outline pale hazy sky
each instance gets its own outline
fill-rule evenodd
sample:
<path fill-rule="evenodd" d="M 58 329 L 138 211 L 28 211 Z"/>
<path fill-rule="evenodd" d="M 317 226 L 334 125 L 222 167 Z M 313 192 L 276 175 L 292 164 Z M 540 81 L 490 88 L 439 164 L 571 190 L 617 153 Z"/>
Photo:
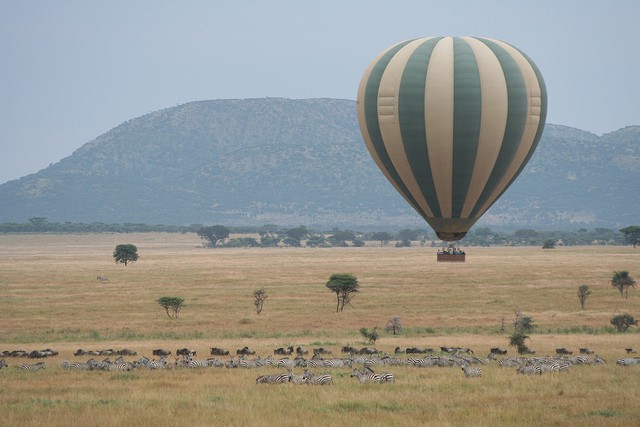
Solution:
<path fill-rule="evenodd" d="M 593 1 L 587 0 L 423 1 L 289 0 L 170 1 L 154 0 L 0 0 L 0 183 L 35 172 L 72 154 L 79 147 L 127 120 L 158 110 L 197 100 L 265 97 L 354 99 L 362 72 L 380 51 L 403 40 L 428 36 L 481 36 L 504 40 L 523 50 L 536 62 L 545 79 L 549 96 L 548 123 L 566 125 L 601 134 L 640 123 L 640 0 Z"/>

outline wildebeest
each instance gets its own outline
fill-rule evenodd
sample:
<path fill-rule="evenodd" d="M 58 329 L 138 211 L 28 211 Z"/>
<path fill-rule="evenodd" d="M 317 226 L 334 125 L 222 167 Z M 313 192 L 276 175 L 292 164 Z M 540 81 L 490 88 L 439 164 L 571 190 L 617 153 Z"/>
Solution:
<path fill-rule="evenodd" d="M 421 354 L 433 352 L 433 349 L 429 348 L 423 348 L 409 347 L 404 351 L 408 354 Z"/>
<path fill-rule="evenodd" d="M 313 350 L 313 354 L 319 356 L 324 354 L 327 355 L 331 355 L 332 353 L 331 351 L 322 347 L 318 347 L 320 348 L 314 348 Z"/>
<path fill-rule="evenodd" d="M 569 355 L 573 354 L 573 352 L 563 347 L 564 348 L 558 348 L 555 350 L 557 355 Z"/>
<path fill-rule="evenodd" d="M 170 350 L 160 349 L 155 349 L 151 351 L 154 356 L 168 356 L 172 355 L 172 352 Z"/>
<path fill-rule="evenodd" d="M 291 355 L 294 351 L 293 346 L 290 346 L 285 348 L 281 347 L 274 350 L 274 355 Z"/>
<path fill-rule="evenodd" d="M 500 347 L 490 348 L 490 353 L 501 355 L 505 355 L 507 354 L 507 350 L 506 349 L 498 348 Z"/>
<path fill-rule="evenodd" d="M 228 355 L 230 354 L 229 351 L 221 348 L 216 347 L 212 347 L 211 350 L 211 355 L 217 355 L 221 356 L 224 355 Z"/>
<path fill-rule="evenodd" d="M 625 350 L 627 354 L 635 354 L 636 352 L 633 348 L 629 347 L 630 348 L 626 348 Z"/>
<path fill-rule="evenodd" d="M 246 346 L 241 349 L 237 349 L 236 352 L 237 355 L 254 355 L 255 353 L 256 352 L 251 350 Z"/>
<path fill-rule="evenodd" d="M 308 351 L 304 350 L 299 346 L 296 349 L 296 354 L 303 356 L 308 354 Z"/>
<path fill-rule="evenodd" d="M 211 355 L 218 356 L 229 355 L 229 351 L 216 347 L 212 347 L 211 350 Z"/>
<path fill-rule="evenodd" d="M 177 349 L 176 354 L 178 356 L 195 356 L 196 354 L 196 350 L 194 350 L 186 348 L 179 348 L 181 349 Z"/>
<path fill-rule="evenodd" d="M 579 348 L 580 354 L 593 354 L 594 352 L 594 351 L 588 348 Z"/>

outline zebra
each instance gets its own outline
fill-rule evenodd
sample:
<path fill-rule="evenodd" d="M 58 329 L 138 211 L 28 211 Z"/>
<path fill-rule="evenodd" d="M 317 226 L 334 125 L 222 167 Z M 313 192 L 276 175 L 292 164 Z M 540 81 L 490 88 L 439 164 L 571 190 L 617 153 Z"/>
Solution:
<path fill-rule="evenodd" d="M 45 369 L 45 362 L 38 362 L 40 363 L 30 364 L 23 364 L 18 367 L 22 371 L 35 371 L 43 369 Z"/>
<path fill-rule="evenodd" d="M 128 362 L 114 362 L 106 365 L 106 370 L 111 371 L 130 371 L 136 368 L 134 366 L 132 363 Z"/>
<path fill-rule="evenodd" d="M 290 372 L 285 374 L 281 374 L 263 375 L 256 378 L 256 384 L 280 384 L 287 383 L 291 381 L 291 376 Z"/>
<path fill-rule="evenodd" d="M 297 375 L 293 374 L 291 370 L 289 370 L 290 380 L 291 383 L 298 385 L 307 383 L 307 378 L 303 375 Z"/>
<path fill-rule="evenodd" d="M 360 383 L 362 384 L 371 382 L 376 383 L 391 382 L 395 382 L 395 379 L 392 373 L 379 374 L 373 373 L 369 368 L 369 372 L 360 372 L 357 368 L 352 371 L 351 377 L 357 377 Z"/>
<path fill-rule="evenodd" d="M 540 365 L 526 365 L 517 369 L 517 374 L 528 375 L 541 375 L 542 373 L 542 369 Z"/>
<path fill-rule="evenodd" d="M 305 378 L 307 384 L 312 385 L 333 385 L 333 380 L 331 375 L 326 374 L 316 375 L 312 373 L 305 369 L 303 374 L 303 378 Z"/>
<path fill-rule="evenodd" d="M 352 363 L 351 360 L 347 359 L 333 358 L 335 359 L 327 359 L 323 361 L 323 367 L 332 368 L 341 368 L 346 366 L 350 367 Z"/>
<path fill-rule="evenodd" d="M 469 378 L 470 377 L 481 377 L 482 373 L 482 368 L 480 367 L 473 367 L 473 368 L 467 365 L 463 365 L 461 369 L 464 373 L 465 377 Z"/>
<path fill-rule="evenodd" d="M 606 361 L 602 358 L 597 355 L 595 356 L 588 356 L 578 355 L 580 356 L 575 356 L 569 359 L 570 362 L 577 365 L 579 364 L 594 365 L 606 364 Z"/>
<path fill-rule="evenodd" d="M 0 370 L 3 367 L 8 367 L 8 365 L 5 360 L 6 359 L 0 359 Z"/>
<path fill-rule="evenodd" d="M 631 357 L 633 358 L 623 358 L 616 360 L 616 364 L 620 366 L 630 366 L 638 364 L 640 364 L 640 358 L 636 357 Z"/>

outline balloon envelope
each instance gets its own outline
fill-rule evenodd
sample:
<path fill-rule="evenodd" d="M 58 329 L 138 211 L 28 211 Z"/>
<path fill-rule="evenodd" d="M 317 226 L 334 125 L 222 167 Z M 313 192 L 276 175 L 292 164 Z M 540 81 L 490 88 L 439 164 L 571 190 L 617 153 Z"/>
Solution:
<path fill-rule="evenodd" d="M 500 197 L 522 170 L 533 153 L 541 136 L 546 117 L 547 95 L 543 79 L 537 67 L 525 54 L 507 43 L 492 39 L 465 37 L 434 37 L 405 41 L 383 51 L 369 66 L 362 77 L 357 96 L 358 119 L 363 137 L 368 149 L 381 171 L 407 201 L 431 226 L 443 241 L 460 240 L 486 210 Z"/>

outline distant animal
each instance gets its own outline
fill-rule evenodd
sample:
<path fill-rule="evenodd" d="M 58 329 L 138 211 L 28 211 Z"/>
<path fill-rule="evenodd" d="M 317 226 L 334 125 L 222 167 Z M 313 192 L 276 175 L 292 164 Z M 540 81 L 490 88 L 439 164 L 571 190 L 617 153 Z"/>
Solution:
<path fill-rule="evenodd" d="M 285 348 L 281 347 L 274 350 L 274 355 L 291 355 L 294 351 L 293 347 L 291 346 Z"/>
<path fill-rule="evenodd" d="M 23 371 L 35 371 L 43 369 L 45 369 L 45 362 L 38 362 L 40 363 L 32 364 L 23 364 L 19 366 L 19 369 Z"/>
<path fill-rule="evenodd" d="M 280 384 L 287 383 L 291 381 L 291 376 L 290 372 L 285 374 L 281 374 L 263 375 L 256 378 L 256 384 Z"/>
<path fill-rule="evenodd" d="M 186 348 L 179 348 L 181 349 L 177 349 L 176 354 L 178 356 L 195 356 L 196 354 L 196 350 L 194 350 Z"/>
<path fill-rule="evenodd" d="M 318 347 L 320 348 L 314 348 L 313 351 L 314 357 L 315 355 L 319 356 L 324 354 L 325 355 L 331 355 L 332 353 L 331 351 L 322 347 Z"/>
<path fill-rule="evenodd" d="M 254 355 L 255 353 L 256 352 L 251 350 L 246 346 L 241 349 L 237 349 L 236 352 L 237 355 Z"/>
<path fill-rule="evenodd" d="M 229 355 L 229 352 L 230 351 L 215 347 L 212 347 L 211 350 L 211 355 L 218 356 Z"/>
<path fill-rule="evenodd" d="M 508 350 L 497 347 L 496 348 L 492 348 L 490 349 L 490 353 L 501 355 L 506 355 Z"/>
<path fill-rule="evenodd" d="M 573 352 L 565 348 L 558 348 L 555 350 L 557 354 L 562 355 L 569 355 L 573 354 Z"/>
<path fill-rule="evenodd" d="M 296 354 L 303 356 L 308 354 L 308 352 L 307 350 L 303 350 L 299 345 L 296 349 Z"/>
<path fill-rule="evenodd" d="M 594 351 L 588 348 L 580 348 L 579 350 L 580 354 L 593 354 L 594 352 Z"/>
<path fill-rule="evenodd" d="M 97 276 L 97 279 L 96 280 L 100 282 L 105 282 L 109 280 L 108 277 L 104 276 Z"/>
<path fill-rule="evenodd" d="M 637 352 L 632 348 L 630 347 L 628 348 L 625 349 L 625 350 L 627 354 L 633 354 Z"/>
<path fill-rule="evenodd" d="M 173 353 L 169 350 L 161 349 L 155 349 L 151 351 L 154 356 L 169 356 Z"/>
<path fill-rule="evenodd" d="M 6 359 L 0 359 L 0 369 L 4 367 L 8 367 L 8 365 L 5 360 Z"/>
<path fill-rule="evenodd" d="M 482 368 L 478 367 L 471 367 L 467 365 L 465 365 L 461 368 L 464 373 L 465 377 L 481 377 L 482 373 Z"/>
<path fill-rule="evenodd" d="M 366 372 L 360 372 L 357 368 L 352 371 L 351 377 L 357 377 L 361 384 L 370 383 L 374 383 L 395 382 L 395 378 L 394 378 L 393 374 L 389 373 L 379 374 L 373 373 L 370 369 Z"/>

